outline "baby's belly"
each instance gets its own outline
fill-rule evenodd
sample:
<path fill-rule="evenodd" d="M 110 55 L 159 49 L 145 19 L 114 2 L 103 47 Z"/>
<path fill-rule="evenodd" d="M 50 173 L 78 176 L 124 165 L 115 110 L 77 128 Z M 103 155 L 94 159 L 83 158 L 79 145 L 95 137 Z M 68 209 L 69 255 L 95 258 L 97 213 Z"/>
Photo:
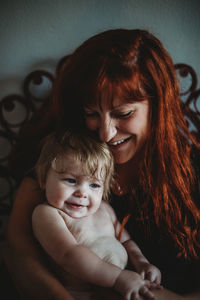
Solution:
<path fill-rule="evenodd" d="M 116 238 L 109 236 L 102 236 L 96 240 L 91 244 L 87 245 L 88 248 L 105 261 L 109 263 L 111 263 L 123 269 L 127 266 L 128 257 L 127 253 L 125 249 L 122 245 Z"/>
<path fill-rule="evenodd" d="M 105 236 L 100 238 L 89 245 L 84 243 L 84 245 L 105 261 L 109 263 L 113 264 L 123 269 L 127 266 L 128 257 L 127 253 L 125 249 L 122 245 L 116 238 L 108 236 Z M 66 272 L 59 266 L 50 258 L 49 258 L 52 265 L 58 277 L 64 285 L 69 287 L 72 289 L 82 291 L 90 291 L 91 289 L 91 285 Z M 90 264 L 90 262 L 89 261 L 88 264 L 88 268 Z"/>

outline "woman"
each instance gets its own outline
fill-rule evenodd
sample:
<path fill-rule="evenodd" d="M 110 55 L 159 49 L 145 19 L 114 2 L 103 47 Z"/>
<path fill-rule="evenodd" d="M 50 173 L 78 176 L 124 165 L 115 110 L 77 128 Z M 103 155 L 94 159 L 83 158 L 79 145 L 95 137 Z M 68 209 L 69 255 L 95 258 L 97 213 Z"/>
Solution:
<path fill-rule="evenodd" d="M 42 120 L 30 128 L 23 132 L 13 167 L 17 170 L 24 166 L 22 176 L 34 165 L 39 149 L 32 156 L 31 149 L 36 149 L 39 139 L 53 129 L 65 130 L 70 127 L 76 130 L 86 127 L 95 137 L 108 144 L 114 156 L 117 177 L 112 189 L 113 193 L 111 202 L 120 220 L 126 220 L 126 228 L 149 260 L 161 270 L 164 290 L 154 292 L 158 299 L 168 299 L 175 300 L 200 298 L 200 290 L 198 293 L 199 237 L 200 214 L 198 205 L 199 193 L 199 173 L 197 144 L 189 132 L 180 107 L 179 92 L 172 61 L 168 54 L 158 39 L 146 31 L 117 29 L 101 33 L 87 40 L 71 55 L 61 68 L 54 86 L 52 101 L 48 111 L 44 113 Z M 29 299 L 35 298 L 56 299 L 72 299 L 48 268 L 41 251 L 33 238 L 31 230 L 31 215 L 34 208 L 41 200 L 34 177 L 24 178 L 18 191 L 9 224 L 5 261 L 21 293 Z M 31 135 L 31 143 L 26 141 Z"/>

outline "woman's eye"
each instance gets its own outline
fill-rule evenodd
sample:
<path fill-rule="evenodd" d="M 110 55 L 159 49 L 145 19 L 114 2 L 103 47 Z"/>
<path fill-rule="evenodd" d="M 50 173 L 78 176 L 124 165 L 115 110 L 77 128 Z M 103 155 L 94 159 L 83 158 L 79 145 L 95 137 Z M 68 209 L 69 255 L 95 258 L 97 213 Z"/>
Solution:
<path fill-rule="evenodd" d="M 85 116 L 85 117 L 90 118 L 94 118 L 98 117 L 98 113 L 94 111 L 95 112 L 91 111 L 86 111 L 84 112 Z"/>
<path fill-rule="evenodd" d="M 95 183 L 91 183 L 90 186 L 91 188 L 96 189 L 100 188 L 100 185 Z"/>
<path fill-rule="evenodd" d="M 72 178 L 64 178 L 63 180 L 71 184 L 76 184 L 76 180 Z"/>
<path fill-rule="evenodd" d="M 124 113 L 116 113 L 115 116 L 117 118 L 123 118 L 121 119 L 126 118 L 127 118 L 133 114 L 135 112 L 132 110 Z"/>

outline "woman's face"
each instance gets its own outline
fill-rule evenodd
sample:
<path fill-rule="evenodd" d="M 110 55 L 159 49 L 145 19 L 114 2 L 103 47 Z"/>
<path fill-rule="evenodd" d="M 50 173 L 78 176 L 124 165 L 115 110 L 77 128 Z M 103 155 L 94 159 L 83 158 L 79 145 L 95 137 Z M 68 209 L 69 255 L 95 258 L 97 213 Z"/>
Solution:
<path fill-rule="evenodd" d="M 102 101 L 101 106 L 97 105 L 86 107 L 84 108 L 85 114 L 86 125 L 89 130 L 98 132 L 99 138 L 102 142 L 106 142 L 109 146 L 114 158 L 116 164 L 122 164 L 127 162 L 133 158 L 135 154 L 139 152 L 146 139 L 148 133 L 149 117 L 149 105 L 148 100 L 137 102 L 127 103 L 127 101 L 118 99 L 114 99 L 112 107 L 106 101 Z"/>

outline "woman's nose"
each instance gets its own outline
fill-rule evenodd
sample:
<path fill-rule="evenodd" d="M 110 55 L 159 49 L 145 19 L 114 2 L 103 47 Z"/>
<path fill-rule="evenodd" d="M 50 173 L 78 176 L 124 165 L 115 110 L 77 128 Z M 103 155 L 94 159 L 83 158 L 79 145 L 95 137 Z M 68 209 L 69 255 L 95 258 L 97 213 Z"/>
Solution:
<path fill-rule="evenodd" d="M 116 135 L 117 131 L 116 125 L 114 121 L 110 117 L 109 119 L 101 120 L 100 126 L 99 129 L 99 137 L 102 142 L 108 142 Z"/>

